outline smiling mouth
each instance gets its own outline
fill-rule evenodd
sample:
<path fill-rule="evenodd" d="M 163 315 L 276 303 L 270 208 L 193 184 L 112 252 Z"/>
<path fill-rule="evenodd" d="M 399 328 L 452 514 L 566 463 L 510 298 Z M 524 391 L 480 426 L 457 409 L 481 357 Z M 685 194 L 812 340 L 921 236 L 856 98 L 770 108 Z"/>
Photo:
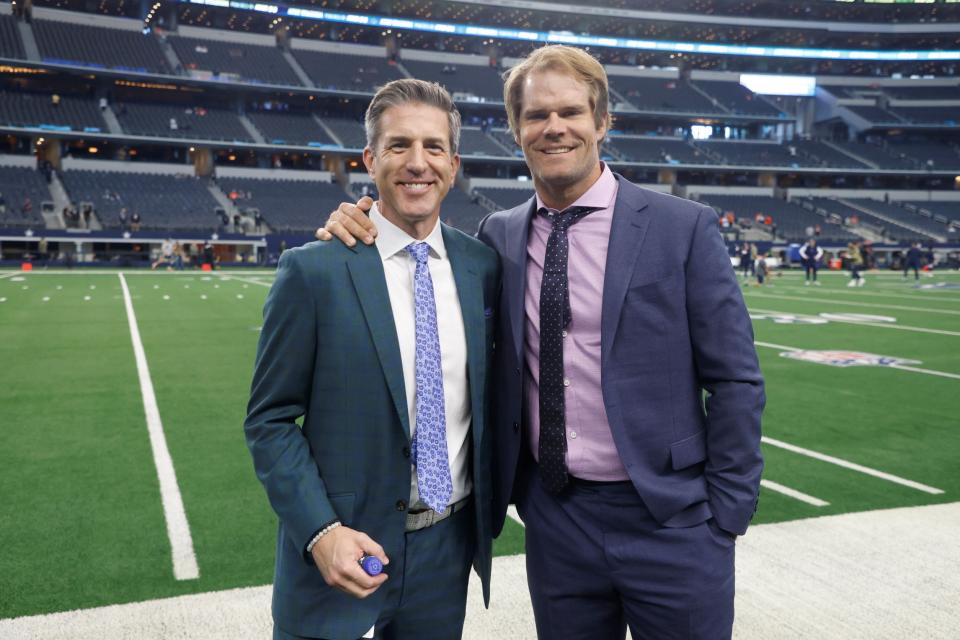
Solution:
<path fill-rule="evenodd" d="M 541 152 L 548 155 L 557 155 L 569 152 L 573 150 L 573 147 L 556 147 L 558 148 L 542 149 Z"/>
<path fill-rule="evenodd" d="M 431 182 L 400 182 L 398 185 L 407 190 L 414 191 L 424 191 L 428 189 L 432 184 Z"/>

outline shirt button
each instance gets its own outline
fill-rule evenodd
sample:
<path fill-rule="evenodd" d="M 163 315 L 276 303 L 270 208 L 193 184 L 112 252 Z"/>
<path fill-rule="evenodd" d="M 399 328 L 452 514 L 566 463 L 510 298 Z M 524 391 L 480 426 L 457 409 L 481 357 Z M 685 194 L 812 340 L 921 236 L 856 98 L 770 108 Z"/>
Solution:
<path fill-rule="evenodd" d="M 571 439 L 576 439 L 578 435 L 577 432 L 573 431 L 571 431 L 570 434 Z"/>
<path fill-rule="evenodd" d="M 407 506 L 407 505 L 406 501 L 401 499 L 397 501 L 395 506 L 397 511 L 402 511 L 406 510 Z"/>
<path fill-rule="evenodd" d="M 563 330 L 562 333 L 562 337 L 566 338 L 568 335 L 568 334 L 567 330 Z"/>
<path fill-rule="evenodd" d="M 512 425 L 514 433 L 519 432 L 520 428 L 520 426 L 518 422 L 513 422 L 513 425 Z"/>
<path fill-rule="evenodd" d="M 564 377 L 563 383 L 565 387 L 569 387 L 570 385 L 571 384 L 569 379 L 565 378 Z"/>

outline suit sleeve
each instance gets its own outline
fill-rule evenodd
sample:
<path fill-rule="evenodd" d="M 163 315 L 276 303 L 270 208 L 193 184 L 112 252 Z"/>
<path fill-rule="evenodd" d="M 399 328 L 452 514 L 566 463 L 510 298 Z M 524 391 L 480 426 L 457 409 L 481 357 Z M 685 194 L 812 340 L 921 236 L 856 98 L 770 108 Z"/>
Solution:
<path fill-rule="evenodd" d="M 263 312 L 264 320 L 258 347 L 247 415 L 244 426 L 247 445 L 252 455 L 257 476 L 264 486 L 270 502 L 295 546 L 304 549 L 317 530 L 338 517 L 328 499 L 324 484 L 306 438 L 295 421 L 306 413 L 312 382 L 316 348 L 316 308 L 310 289 L 297 262 L 297 251 L 289 251 L 281 257 L 275 282 L 268 295 Z M 305 553 L 304 560 L 313 563 Z"/>
<path fill-rule="evenodd" d="M 687 261 L 686 276 L 688 319 L 695 364 L 701 387 L 708 393 L 705 401 L 707 449 L 705 475 L 708 483 L 709 505 L 718 525 L 724 530 L 738 534 L 744 533 L 755 511 L 763 463 L 760 449 L 761 416 L 765 401 L 764 386 L 755 349 L 752 325 L 738 284 L 716 224 L 716 213 L 704 208 L 698 217 Z"/>

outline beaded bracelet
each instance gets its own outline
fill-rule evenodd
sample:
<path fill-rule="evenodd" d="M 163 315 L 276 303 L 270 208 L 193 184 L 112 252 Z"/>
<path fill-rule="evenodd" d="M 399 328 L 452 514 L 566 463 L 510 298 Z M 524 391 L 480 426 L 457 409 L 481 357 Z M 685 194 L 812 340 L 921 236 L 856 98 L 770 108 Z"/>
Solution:
<path fill-rule="evenodd" d="M 326 527 L 319 531 L 317 534 L 310 542 L 307 546 L 306 549 L 308 553 L 312 552 L 313 547 L 317 544 L 322 537 L 329 533 L 336 528 L 341 526 L 341 521 L 335 521 Z"/>

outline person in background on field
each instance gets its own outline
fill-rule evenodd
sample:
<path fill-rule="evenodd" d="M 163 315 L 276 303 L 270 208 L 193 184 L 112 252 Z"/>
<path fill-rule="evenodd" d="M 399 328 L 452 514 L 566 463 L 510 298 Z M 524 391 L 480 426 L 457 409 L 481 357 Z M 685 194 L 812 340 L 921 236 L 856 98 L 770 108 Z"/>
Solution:
<path fill-rule="evenodd" d="M 923 254 L 919 242 L 914 242 L 906 253 L 903 270 L 903 277 L 905 280 L 908 276 L 908 271 L 912 269 L 914 273 L 915 280 L 919 280 L 919 272 L 923 263 Z"/>
<path fill-rule="evenodd" d="M 815 239 L 811 237 L 806 244 L 801 247 L 799 252 L 805 271 L 805 286 L 809 286 L 811 282 L 820 287 L 820 283 L 817 279 L 817 273 L 820 261 L 823 255 L 823 249 L 817 246 Z"/>
<path fill-rule="evenodd" d="M 847 255 L 849 263 L 851 280 L 848 283 L 847 287 L 864 286 L 865 282 L 865 278 L 860 275 L 864 262 L 859 240 L 853 240 L 848 244 L 847 251 Z"/>
<path fill-rule="evenodd" d="M 761 252 L 756 259 L 755 268 L 755 272 L 758 286 L 764 286 L 765 283 L 769 276 L 769 267 L 766 261 L 766 253 Z"/>

